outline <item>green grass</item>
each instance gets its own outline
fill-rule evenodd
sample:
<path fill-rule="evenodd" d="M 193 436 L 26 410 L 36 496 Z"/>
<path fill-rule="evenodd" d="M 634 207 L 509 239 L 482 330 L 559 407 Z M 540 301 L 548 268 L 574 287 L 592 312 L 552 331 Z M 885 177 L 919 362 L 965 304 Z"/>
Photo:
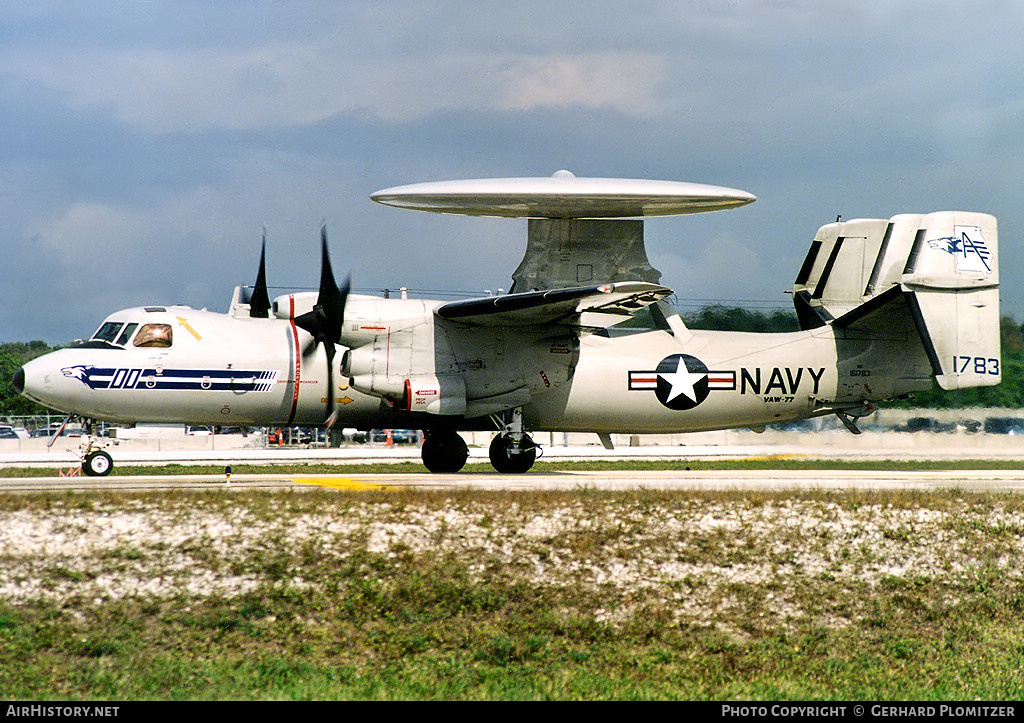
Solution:
<path fill-rule="evenodd" d="M 234 496 L 200 493 L 22 495 L 0 498 L 0 523 L 28 513 L 40 520 L 75 520 L 86 540 L 120 512 L 134 515 L 132 533 L 68 560 L 57 553 L 7 553 L 1 563 L 28 576 L 39 574 L 53 595 L 0 601 L 0 688 L 9 699 L 673 699 L 1018 700 L 1024 698 L 1024 548 L 1020 545 L 1024 499 L 1008 495 L 963 495 L 953 492 L 836 493 L 654 492 L 605 493 L 589 490 L 551 493 L 246 493 Z M 141 580 L 203 572 L 251 579 L 254 586 L 240 593 L 190 594 L 183 583 L 163 594 L 120 597 L 98 594 L 88 586 L 117 573 L 137 574 Z M 623 567 L 644 571 L 627 582 L 601 578 Z M 230 528 L 201 527 L 205 520 L 232 520 Z"/>

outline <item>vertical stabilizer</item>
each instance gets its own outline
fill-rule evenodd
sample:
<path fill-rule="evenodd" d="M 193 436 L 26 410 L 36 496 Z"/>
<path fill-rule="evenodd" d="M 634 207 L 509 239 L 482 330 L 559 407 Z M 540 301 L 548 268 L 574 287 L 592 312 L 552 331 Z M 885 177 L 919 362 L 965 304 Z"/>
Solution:
<path fill-rule="evenodd" d="M 944 389 L 996 385 L 1001 379 L 999 324 L 998 259 L 996 218 L 985 214 L 958 212 L 941 212 L 926 216 L 902 275 L 902 285 L 912 295 L 911 308 L 939 385 Z"/>
<path fill-rule="evenodd" d="M 816 235 L 793 288 L 794 301 L 803 329 L 832 324 L 846 332 L 847 338 L 884 332 L 894 319 L 909 317 L 938 384 L 945 390 L 998 384 L 1001 379 L 997 223 L 992 215 L 969 212 L 938 212 L 925 215 L 905 214 L 886 220 L 861 219 L 823 226 Z M 894 343 L 890 351 L 896 363 L 905 350 Z"/>

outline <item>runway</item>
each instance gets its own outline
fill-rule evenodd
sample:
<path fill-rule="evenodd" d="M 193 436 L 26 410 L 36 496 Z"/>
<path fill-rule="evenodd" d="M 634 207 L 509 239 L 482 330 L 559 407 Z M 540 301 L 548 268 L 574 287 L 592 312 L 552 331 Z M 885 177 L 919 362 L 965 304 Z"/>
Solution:
<path fill-rule="evenodd" d="M 960 490 L 966 493 L 1024 493 L 1024 470 L 940 470 L 918 471 L 790 470 L 712 470 L 708 471 L 669 471 L 541 472 L 518 475 L 502 475 L 495 473 L 464 473 L 449 475 L 435 475 L 427 473 L 396 473 L 317 475 L 274 474 L 218 475 L 152 475 L 91 477 L 25 477 L 0 479 L 0 492 L 12 493 L 116 492 L 171 490 L 193 491 L 220 490 L 229 493 L 256 490 L 285 490 L 298 491 L 316 489 L 364 492 L 395 490 L 551 490 L 748 490 L 753 491 L 818 490 L 825 491 Z"/>

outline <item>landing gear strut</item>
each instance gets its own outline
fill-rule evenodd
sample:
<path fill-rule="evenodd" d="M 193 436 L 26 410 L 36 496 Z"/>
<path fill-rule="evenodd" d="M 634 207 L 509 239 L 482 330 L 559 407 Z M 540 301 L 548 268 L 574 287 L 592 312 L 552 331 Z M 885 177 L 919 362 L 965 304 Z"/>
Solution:
<path fill-rule="evenodd" d="M 536 460 L 539 447 L 528 434 L 523 431 L 522 408 L 516 408 L 505 414 L 505 418 L 492 417 L 502 430 L 492 440 L 489 450 L 490 461 L 497 472 L 505 474 L 521 474 L 529 470 Z"/>
<path fill-rule="evenodd" d="M 424 439 L 421 451 L 421 455 L 423 463 L 429 472 L 441 474 L 451 474 L 459 472 L 465 464 L 468 457 L 468 446 L 459 434 L 451 430 L 435 430 L 433 431 L 424 431 Z"/>
<path fill-rule="evenodd" d="M 109 474 L 114 466 L 111 455 L 102 449 L 101 444 L 96 437 L 96 423 L 91 420 L 83 420 L 86 432 L 86 436 L 82 443 L 79 453 L 82 472 L 87 476 L 105 476 Z M 69 415 L 53 439 L 59 435 L 71 420 L 74 415 Z"/>

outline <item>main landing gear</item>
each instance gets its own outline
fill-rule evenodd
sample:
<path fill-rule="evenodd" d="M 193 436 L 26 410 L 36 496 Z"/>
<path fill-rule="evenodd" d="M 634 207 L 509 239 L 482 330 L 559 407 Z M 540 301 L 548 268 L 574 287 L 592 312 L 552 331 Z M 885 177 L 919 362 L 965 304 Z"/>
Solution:
<path fill-rule="evenodd" d="M 536 459 L 538 448 L 530 436 L 524 433 L 517 445 L 511 436 L 505 433 L 499 433 L 492 440 L 489 450 L 489 457 L 492 465 L 497 472 L 505 474 L 523 474 L 531 468 Z"/>
<path fill-rule="evenodd" d="M 462 437 L 456 432 L 452 430 L 425 430 L 421 453 L 423 463 L 429 472 L 441 474 L 451 474 L 460 471 L 465 464 L 468 457 L 468 447 Z"/>
<path fill-rule="evenodd" d="M 505 474 L 519 474 L 527 472 L 537 459 L 540 448 L 524 430 L 521 407 L 491 417 L 499 430 L 490 443 L 489 456 L 492 465 L 497 472 Z M 468 448 L 462 437 L 453 430 L 425 430 L 421 453 L 423 464 L 431 473 L 450 474 L 458 472 L 463 468 L 468 458 Z"/>
<path fill-rule="evenodd" d="M 518 407 L 498 415 L 491 415 L 500 431 L 492 440 L 489 450 L 489 458 L 495 470 L 504 474 L 521 474 L 529 470 L 536 460 L 539 447 L 523 429 L 522 409 Z"/>

